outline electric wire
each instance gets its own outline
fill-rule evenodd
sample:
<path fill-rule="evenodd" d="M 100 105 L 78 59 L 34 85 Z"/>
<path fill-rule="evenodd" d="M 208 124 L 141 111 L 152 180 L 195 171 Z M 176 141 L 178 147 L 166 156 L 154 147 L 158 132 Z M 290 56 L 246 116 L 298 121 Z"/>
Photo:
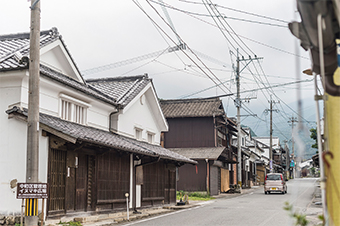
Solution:
<path fill-rule="evenodd" d="M 193 12 L 186 10 L 180 9 L 171 5 L 167 3 L 166 4 L 163 2 L 161 3 L 153 0 L 149 0 L 152 2 L 156 4 L 158 4 L 170 9 L 184 13 L 198 16 L 205 17 L 210 17 L 210 15 L 205 14 L 201 13 Z M 263 22 L 240 18 L 226 16 L 224 15 L 220 17 L 222 17 L 228 19 L 230 19 L 244 22 L 253 23 L 264 25 L 272 26 L 277 27 L 283 28 L 287 28 L 287 25 L 283 25 L 270 23 Z"/>
<path fill-rule="evenodd" d="M 217 22 L 213 16 L 212 15 L 212 11 L 216 16 L 216 13 L 213 8 L 210 9 L 210 11 L 206 5 L 205 6 L 206 8 L 209 13 L 214 21 L 216 25 L 227 40 L 233 47 L 236 51 L 238 49 L 233 45 L 232 45 L 230 41 L 226 36 L 222 30 L 219 26 Z M 257 115 L 253 113 L 251 109 L 244 105 L 243 108 L 245 111 L 251 115 L 255 115 L 255 117 L 259 117 Z M 246 51 L 241 47 L 232 35 L 231 36 L 229 32 L 229 34 L 239 47 L 248 55 Z M 224 25 L 222 21 L 221 21 L 218 16 L 217 18 L 222 26 L 223 26 L 225 30 L 227 30 Z M 252 52 L 248 46 L 238 37 L 245 46 Z M 224 21 L 229 27 L 229 28 L 233 30 L 229 24 L 224 20 Z M 205 1 L 203 0 L 202 0 L 203 2 Z M 218 12 L 217 12 L 218 14 L 220 13 Z M 210 5 L 212 5 L 211 3 Z"/>
<path fill-rule="evenodd" d="M 231 32 L 229 32 L 224 26 L 225 31 L 226 29 L 228 33 L 231 34 Z M 203 70 L 196 64 L 198 67 L 199 68 L 201 69 L 199 70 L 205 71 Z M 258 83 L 257 81 L 258 79 L 257 80 L 254 76 L 255 81 Z M 219 30 L 220 29 L 222 28 L 218 26 Z M 234 31 L 232 32 L 236 34 Z M 239 36 L 238 38 L 241 40 Z M 242 51 L 247 52 L 245 50 Z M 215 82 L 216 86 L 219 86 L 216 84 Z M 262 83 L 264 84 L 263 80 Z M 235 48 L 234 45 L 233 48 Z M 214 12 L 212 9 L 211 10 Z M 236 42 L 235 39 L 234 41 Z M 264 86 L 266 87 L 265 84 Z M 258 72 L 257 73 L 258 75 Z"/>
<path fill-rule="evenodd" d="M 151 17 L 136 1 L 137 0 L 133 0 L 133 1 L 142 12 L 162 31 L 167 37 L 168 38 L 175 44 L 176 44 L 172 38 L 154 21 Z M 218 83 L 215 82 L 208 73 L 199 66 L 188 54 L 181 49 L 181 50 L 195 65 L 199 67 L 202 72 L 208 77 L 217 85 Z M 169 25 L 164 19 L 158 12 L 150 3 L 148 0 L 147 1 L 147 2 L 153 9 L 157 14 L 164 22 L 165 23 L 169 26 Z M 190 49 L 186 43 L 179 37 L 182 42 L 182 43 L 186 44 L 187 47 L 190 51 Z M 210 73 L 211 73 L 216 77 L 213 72 L 210 71 Z M 219 88 L 223 91 L 222 87 L 219 86 Z M 203 65 L 205 65 L 204 62 Z M 171 27 L 170 28 L 173 30 Z M 196 57 L 198 58 L 197 55 Z"/>
<path fill-rule="evenodd" d="M 249 47 L 239 36 L 229 24 L 225 19 L 226 18 L 222 17 L 223 20 L 228 26 L 231 30 L 241 42 L 254 56 L 255 54 Z M 214 8 L 216 12 L 217 12 L 219 17 L 221 17 L 222 16 L 218 9 L 215 6 Z M 210 1 L 212 0 L 209 0 L 211 8 L 213 6 L 215 5 Z M 209 1 L 207 0 L 206 0 L 207 2 Z M 247 55 L 249 55 L 248 53 Z"/>
<path fill-rule="evenodd" d="M 255 56 L 254 52 L 251 51 L 249 47 L 245 45 L 245 44 L 231 27 L 224 19 L 225 23 L 227 23 L 229 27 L 232 31 L 241 41 Z M 251 70 L 248 68 L 247 68 L 253 76 L 255 81 L 258 83 L 256 78 L 253 74 Z M 262 89 L 261 90 L 261 91 L 267 100 L 268 100 L 268 99 L 264 93 Z M 267 78 L 265 77 L 267 76 L 263 76 L 266 78 L 268 85 L 270 84 Z M 266 86 L 262 80 L 261 81 L 261 82 L 264 86 L 265 88 Z M 213 5 L 211 1 L 210 2 L 209 6 L 212 6 Z M 261 70 L 263 71 L 263 74 L 265 74 L 262 67 L 261 66 Z M 270 91 L 276 95 L 273 91 L 272 88 Z M 255 70 L 257 71 L 256 67 L 254 65 Z M 220 16 L 220 13 L 216 10 L 219 14 Z M 220 30 L 222 29 L 218 26 Z M 225 30 L 228 30 L 225 28 L 224 26 Z M 213 12 L 215 11 L 213 10 L 212 10 Z M 234 40 L 236 43 L 235 39 Z M 243 50 L 244 52 L 244 49 Z"/>
<path fill-rule="evenodd" d="M 255 43 L 275 50 L 287 54 L 299 57 L 306 60 L 311 60 L 308 58 L 303 56 L 297 55 L 294 53 L 289 52 L 278 48 L 261 42 L 259 41 L 254 40 L 250 38 L 240 35 L 239 36 L 245 39 Z M 210 25 L 216 27 L 216 25 L 211 23 L 207 21 L 197 17 L 193 15 L 187 15 L 194 18 L 202 22 Z M 228 33 L 232 33 L 231 32 L 227 30 Z"/>
<path fill-rule="evenodd" d="M 150 2 L 151 1 L 147 0 L 146 1 L 149 5 L 163 21 L 170 29 L 174 32 L 181 42 L 185 44 L 187 49 L 194 55 L 205 68 L 206 69 L 208 70 L 210 74 L 216 78 L 216 80 L 222 83 L 219 79 L 206 65 L 198 56 L 183 40 L 176 31 L 172 28 L 170 24 L 165 21 L 165 19 L 164 19 Z M 201 71 L 206 75 L 217 85 L 216 81 L 209 76 L 208 73 L 201 68 L 191 57 L 182 50 L 182 51 L 194 64 L 198 66 Z M 225 87 L 231 94 L 231 91 L 226 86 L 222 84 L 224 88 Z M 173 41 L 170 37 L 170 36 L 165 33 L 169 39 L 173 42 Z M 219 86 L 222 91 L 224 90 Z"/>
<path fill-rule="evenodd" d="M 218 7 L 229 10 L 250 15 L 263 18 L 265 19 L 281 22 L 287 24 L 290 22 L 284 20 L 271 17 L 265 16 L 258 14 L 248 12 L 241 10 L 236 9 L 229 7 L 224 6 L 216 4 L 215 3 L 216 7 Z M 201 4 L 203 3 L 196 2 L 185 0 L 179 0 L 179 1 L 188 3 L 197 4 Z"/>

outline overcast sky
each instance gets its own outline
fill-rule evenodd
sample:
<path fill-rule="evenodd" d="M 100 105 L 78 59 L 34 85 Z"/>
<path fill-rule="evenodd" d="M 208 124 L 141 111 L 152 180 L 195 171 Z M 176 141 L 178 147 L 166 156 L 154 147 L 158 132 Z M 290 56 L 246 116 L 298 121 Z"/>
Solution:
<path fill-rule="evenodd" d="M 165 0 L 168 14 L 181 41 L 189 47 L 183 52 L 179 51 L 160 54 L 162 50 L 179 43 L 178 39 L 167 23 L 169 22 L 159 2 L 140 0 L 136 3 L 132 0 L 101 0 L 97 1 L 81 0 L 41 0 L 41 30 L 57 27 L 78 67 L 81 71 L 141 56 L 150 56 L 144 60 L 126 63 L 124 67 L 118 67 L 99 73 L 87 74 L 85 78 L 93 78 L 128 75 L 138 75 L 146 73 L 152 78 L 159 98 L 167 99 L 205 97 L 236 92 L 235 74 L 233 68 L 236 64 L 237 47 L 244 58 L 257 56 L 264 59 L 250 63 L 241 73 L 241 98 L 256 98 L 244 104 L 249 110 L 242 110 L 242 115 L 257 114 L 259 118 L 243 117 L 243 124 L 249 124 L 254 130 L 267 125 L 260 120 L 269 120 L 263 111 L 270 106 L 268 102 L 271 94 L 274 101 L 281 101 L 275 107 L 281 110 L 275 117 L 276 130 L 287 123 L 288 118 L 297 114 L 285 106 L 290 105 L 297 111 L 295 104 L 297 99 L 296 84 L 281 86 L 296 81 L 297 72 L 311 67 L 308 53 L 301 48 L 296 48 L 297 41 L 287 28 L 287 23 L 294 20 L 299 20 L 293 0 L 212 0 L 223 19 L 219 17 L 224 26 L 217 27 L 207 8 L 212 9 L 207 5 L 203 5 L 201 0 Z M 1 34 L 28 32 L 30 19 L 30 3 L 26 0 L 1 0 L 0 27 Z M 315 110 L 312 100 L 314 95 L 312 82 L 302 82 L 301 88 L 303 102 L 304 117 L 315 122 L 312 114 Z M 236 112 L 233 102 L 233 98 L 223 98 L 228 117 L 234 117 Z M 243 92 L 263 86 L 276 86 L 273 90 L 275 95 L 268 90 L 249 92 Z M 301 73 L 301 80 L 312 79 Z M 148 55 L 156 51 L 161 55 Z M 220 82 L 224 82 L 224 86 L 216 87 Z M 289 139 L 290 135 L 282 131 Z M 209 69 L 205 69 L 205 64 Z"/>

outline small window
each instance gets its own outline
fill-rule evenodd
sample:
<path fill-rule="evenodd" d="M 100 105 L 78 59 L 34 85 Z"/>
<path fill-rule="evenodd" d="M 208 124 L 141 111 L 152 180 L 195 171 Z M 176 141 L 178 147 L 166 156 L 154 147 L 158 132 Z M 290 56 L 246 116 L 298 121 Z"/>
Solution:
<path fill-rule="evenodd" d="M 142 129 L 136 128 L 135 129 L 135 137 L 137 140 L 141 140 L 142 138 Z"/>
<path fill-rule="evenodd" d="M 81 124 L 86 124 L 87 112 L 87 107 L 79 105 L 75 103 L 65 100 L 62 99 L 61 102 L 61 117 L 62 119 L 74 122 Z"/>
<path fill-rule="evenodd" d="M 147 134 L 147 139 L 148 143 L 151 143 L 151 145 L 154 141 L 154 134 L 149 132 Z"/>

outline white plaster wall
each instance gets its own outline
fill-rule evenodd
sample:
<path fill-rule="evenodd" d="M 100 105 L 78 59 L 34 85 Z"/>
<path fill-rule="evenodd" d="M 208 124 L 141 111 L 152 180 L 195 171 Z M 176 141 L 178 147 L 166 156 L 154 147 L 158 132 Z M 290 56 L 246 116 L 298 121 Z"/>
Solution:
<path fill-rule="evenodd" d="M 92 105 L 91 106 L 88 110 L 88 116 L 87 114 L 88 120 L 88 126 L 95 127 L 99 129 L 105 130 L 109 131 L 109 116 L 111 112 L 115 112 L 116 108 L 113 106 L 108 104 L 104 104 L 97 101 L 93 101 L 88 102 Z"/>
<path fill-rule="evenodd" d="M 8 120 L 5 126 L 7 130 L 8 135 L 7 139 L 1 142 L 7 148 L 1 148 L 0 161 L 0 192 L 2 197 L 0 204 L 0 214 L 20 214 L 21 200 L 16 200 L 16 188 L 12 189 L 10 187 L 10 182 L 15 179 L 19 182 L 26 182 L 26 173 L 27 133 L 27 126 L 26 122 L 12 118 Z M 42 137 L 40 130 L 39 145 L 39 182 L 47 183 L 48 158 L 48 137 Z M 41 211 L 41 204 L 39 208 Z"/>
<path fill-rule="evenodd" d="M 15 193 L 10 188 L 10 180 L 17 178 L 24 179 L 25 173 L 25 164 L 26 149 L 22 141 L 22 137 L 24 136 L 25 132 L 18 133 L 15 138 L 12 136 L 13 132 L 12 126 L 16 126 L 19 122 L 12 123 L 8 120 L 8 116 L 5 112 L 7 109 L 9 104 L 13 103 L 20 102 L 21 84 L 21 78 L 13 76 L 12 81 L 4 75 L 0 75 L 0 146 L 0 192 L 1 196 L 0 209 L 0 214 L 4 213 L 15 212 L 16 210 L 20 210 L 20 201 L 16 199 Z"/>
<path fill-rule="evenodd" d="M 54 69 L 55 70 L 67 75 L 77 80 L 80 80 L 80 82 L 84 82 L 81 79 L 79 74 L 76 68 L 73 64 L 71 59 L 67 53 L 65 49 L 60 40 L 56 40 L 48 45 L 41 48 L 40 52 L 41 56 L 40 57 L 41 63 L 46 65 Z"/>
<path fill-rule="evenodd" d="M 21 86 L 25 72 L 17 72 L 10 77 L 5 76 L 4 74 L 0 75 L 0 128 L 1 126 L 0 135 L 0 192 L 1 196 L 0 207 L 0 214 L 19 214 L 20 212 L 21 200 L 16 200 L 16 188 L 12 189 L 10 187 L 10 182 L 15 179 L 19 182 L 25 182 L 26 174 L 27 130 L 27 126 L 26 122 L 12 118 L 8 120 L 8 114 L 4 112 L 7 110 L 9 105 L 21 102 L 22 94 L 23 90 Z M 40 136 L 39 157 L 39 180 L 42 182 L 47 182 L 47 168 L 48 146 L 48 138 Z M 19 76 L 15 76 L 16 73 Z"/>
<path fill-rule="evenodd" d="M 118 122 L 118 127 L 119 133 L 133 138 L 135 137 L 135 127 L 142 129 L 142 140 L 147 142 L 147 132 L 151 132 L 155 134 L 154 137 L 154 144 L 160 144 L 160 134 L 161 132 L 158 126 L 148 99 L 147 97 L 142 105 L 140 101 L 140 98 L 136 98 L 135 100 L 127 110 L 126 109 L 119 115 Z"/>

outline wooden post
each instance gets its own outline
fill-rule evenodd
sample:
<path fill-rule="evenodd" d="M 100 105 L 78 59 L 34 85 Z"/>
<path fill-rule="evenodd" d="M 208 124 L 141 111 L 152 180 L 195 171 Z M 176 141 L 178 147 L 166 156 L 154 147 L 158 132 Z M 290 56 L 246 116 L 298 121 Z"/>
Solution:
<path fill-rule="evenodd" d="M 24 199 L 22 199 L 21 210 L 21 226 L 23 226 L 23 208 L 25 207 L 24 203 Z"/>
<path fill-rule="evenodd" d="M 207 167 L 207 171 L 206 182 L 207 192 L 209 196 L 210 194 L 210 182 L 209 184 L 210 179 L 209 174 L 210 174 L 209 167 L 209 160 L 207 159 L 205 159 L 207 166 L 206 164 Z"/>
<path fill-rule="evenodd" d="M 45 203 L 45 199 L 42 199 L 42 211 L 41 215 L 42 213 L 41 225 L 44 225 L 44 213 Z"/>

